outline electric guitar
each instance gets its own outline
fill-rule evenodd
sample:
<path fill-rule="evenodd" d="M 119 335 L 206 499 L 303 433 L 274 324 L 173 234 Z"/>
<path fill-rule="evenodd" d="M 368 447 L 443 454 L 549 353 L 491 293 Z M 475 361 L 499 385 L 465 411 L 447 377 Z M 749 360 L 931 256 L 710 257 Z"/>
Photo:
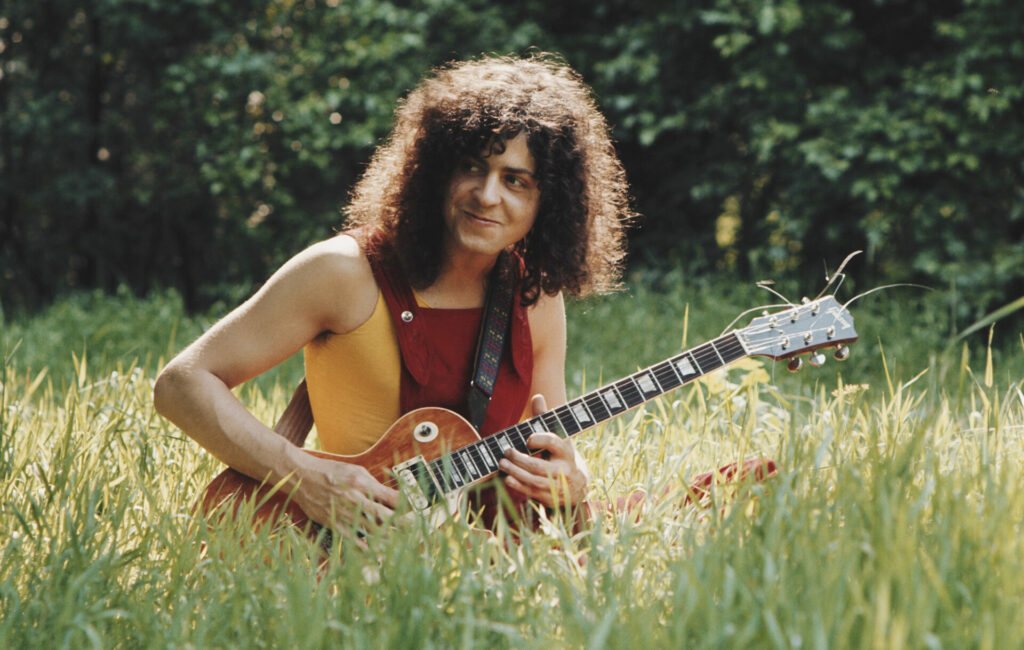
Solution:
<path fill-rule="evenodd" d="M 812 366 L 824 362 L 823 348 L 835 348 L 835 359 L 844 360 L 850 352 L 846 345 L 858 339 L 851 314 L 830 295 L 753 319 L 747 327 L 735 330 L 588 393 L 553 409 L 481 439 L 467 419 L 444 408 L 419 408 L 401 416 L 371 448 L 359 455 L 345 456 L 312 450 L 303 450 L 321 458 L 360 465 L 380 482 L 401 489 L 414 510 L 427 512 L 432 519 L 442 519 L 458 509 L 459 499 L 469 487 L 482 483 L 498 473 L 498 461 L 510 447 L 528 454 L 536 452 L 527 448 L 526 441 L 533 432 L 550 431 L 562 437 L 574 436 L 743 357 L 758 356 L 789 361 L 789 370 L 799 369 L 803 355 L 809 353 Z M 200 506 L 205 513 L 214 513 L 229 499 L 238 507 L 238 497 L 255 497 L 257 506 L 255 517 L 262 522 L 283 515 L 299 526 L 311 523 L 303 512 L 285 493 L 228 468 L 208 485 Z"/>

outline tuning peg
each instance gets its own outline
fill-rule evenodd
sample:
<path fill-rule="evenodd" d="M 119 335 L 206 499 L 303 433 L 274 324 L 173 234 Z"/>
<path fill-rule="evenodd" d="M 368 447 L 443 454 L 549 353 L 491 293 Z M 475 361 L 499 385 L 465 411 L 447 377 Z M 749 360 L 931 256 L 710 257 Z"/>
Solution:
<path fill-rule="evenodd" d="M 802 358 L 798 357 L 793 357 L 787 364 L 787 369 L 791 372 L 797 372 L 802 366 L 803 362 Z"/>
<path fill-rule="evenodd" d="M 811 365 L 815 367 L 821 366 L 825 361 L 825 356 L 820 352 L 815 352 L 809 356 L 808 360 Z"/>
<path fill-rule="evenodd" d="M 844 345 L 840 345 L 836 347 L 834 354 L 834 358 L 839 361 L 844 361 L 849 358 L 850 353 L 850 349 Z"/>

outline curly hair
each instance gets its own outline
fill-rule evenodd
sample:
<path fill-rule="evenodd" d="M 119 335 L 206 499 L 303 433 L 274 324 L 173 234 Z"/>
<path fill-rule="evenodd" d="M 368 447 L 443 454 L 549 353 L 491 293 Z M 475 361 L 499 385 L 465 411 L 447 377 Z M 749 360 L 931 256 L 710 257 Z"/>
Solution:
<path fill-rule="evenodd" d="M 610 139 L 607 123 L 598 110 L 589 88 L 567 64 L 550 54 L 539 54 L 528 58 L 490 57 L 448 64 L 432 71 L 396 108 L 396 126 L 387 141 L 380 146 L 354 189 L 345 211 L 349 230 L 364 246 L 383 239 L 413 286 L 424 289 L 436 279 L 441 269 L 444 241 L 442 209 L 446 187 L 460 158 L 503 150 L 505 142 L 523 132 L 534 160 L 540 195 L 537 216 L 529 234 L 513 246 L 524 264 L 520 296 L 524 305 L 533 304 L 542 292 L 552 296 L 561 291 L 578 296 L 615 289 L 625 254 L 624 228 L 632 217 L 625 174 Z"/>

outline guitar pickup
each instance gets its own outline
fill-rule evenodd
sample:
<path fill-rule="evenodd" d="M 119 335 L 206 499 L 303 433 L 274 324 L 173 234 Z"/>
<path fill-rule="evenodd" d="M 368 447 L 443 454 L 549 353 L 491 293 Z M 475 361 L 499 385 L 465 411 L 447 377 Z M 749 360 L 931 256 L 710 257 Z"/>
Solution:
<path fill-rule="evenodd" d="M 438 501 L 442 492 L 421 456 L 417 456 L 394 467 L 393 470 L 411 505 L 418 510 L 426 510 L 434 503 Z"/>

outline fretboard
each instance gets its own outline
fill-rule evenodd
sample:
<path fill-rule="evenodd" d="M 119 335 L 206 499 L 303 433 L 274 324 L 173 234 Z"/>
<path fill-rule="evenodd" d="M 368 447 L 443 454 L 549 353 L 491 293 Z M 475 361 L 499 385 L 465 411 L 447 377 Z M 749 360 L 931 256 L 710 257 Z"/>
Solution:
<path fill-rule="evenodd" d="M 747 355 L 747 351 L 735 333 L 730 333 L 590 392 L 563 405 L 512 426 L 425 464 L 439 486 L 447 493 L 497 472 L 499 460 L 510 447 L 530 455 L 526 440 L 535 432 L 552 432 L 564 438 L 570 437 L 592 428 Z"/>

